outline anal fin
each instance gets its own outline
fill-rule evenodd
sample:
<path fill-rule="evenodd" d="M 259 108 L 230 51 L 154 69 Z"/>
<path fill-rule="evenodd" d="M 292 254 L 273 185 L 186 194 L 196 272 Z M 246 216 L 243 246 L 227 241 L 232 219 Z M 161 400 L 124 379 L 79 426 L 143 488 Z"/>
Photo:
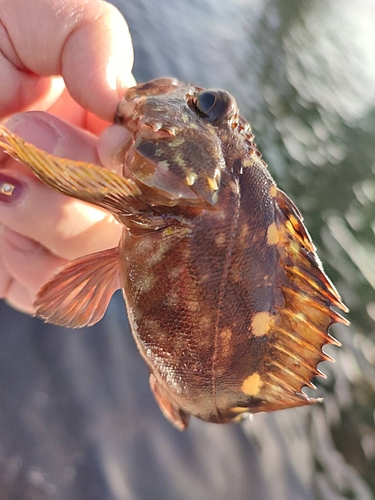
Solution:
<path fill-rule="evenodd" d="M 72 328 L 78 328 L 95 324 L 102 318 L 115 291 L 121 287 L 119 276 L 119 254 L 117 248 L 112 248 L 77 259 L 67 264 L 48 282 L 40 290 L 34 305 L 36 309 L 36 315 L 51 323 Z"/>
<path fill-rule="evenodd" d="M 176 405 L 158 382 L 156 378 L 153 374 L 150 374 L 150 378 L 149 380 L 151 389 L 163 415 L 176 428 L 181 431 L 185 430 L 188 425 L 190 417 L 188 414 Z"/>

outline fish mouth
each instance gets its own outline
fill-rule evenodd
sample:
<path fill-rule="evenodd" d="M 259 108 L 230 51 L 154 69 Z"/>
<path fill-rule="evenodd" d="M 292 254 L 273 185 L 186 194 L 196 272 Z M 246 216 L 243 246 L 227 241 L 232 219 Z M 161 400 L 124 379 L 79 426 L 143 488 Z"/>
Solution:
<path fill-rule="evenodd" d="M 153 134 L 154 139 L 157 140 L 176 136 L 182 129 L 171 124 L 168 125 L 157 119 L 145 121 L 144 106 L 147 99 L 144 95 L 140 97 L 135 97 L 128 101 L 123 100 L 119 105 L 115 118 L 115 123 L 123 126 L 136 136 L 143 134 Z"/>
<path fill-rule="evenodd" d="M 144 106 L 148 97 L 163 95 L 175 90 L 186 85 L 173 78 L 159 78 L 149 82 L 143 83 L 130 88 L 126 91 L 123 98 L 120 102 L 117 108 L 114 120 L 115 124 L 121 124 L 133 132 L 139 131 L 141 125 L 146 125 L 148 131 L 152 130 L 157 133 L 162 128 L 163 128 L 161 123 L 157 122 L 145 124 L 140 124 L 139 121 L 144 115 Z"/>
<path fill-rule="evenodd" d="M 133 133 L 138 131 L 139 127 L 139 120 L 143 114 L 144 103 L 146 102 L 146 96 L 139 96 L 135 95 L 131 97 L 127 96 L 128 90 L 124 97 L 118 105 L 115 116 L 114 123 L 119 124 L 124 126 Z"/>
<path fill-rule="evenodd" d="M 114 121 L 115 123 L 123 126 L 133 134 L 134 140 L 140 135 L 147 134 L 151 134 L 154 140 L 159 140 L 175 136 L 181 129 L 175 126 L 163 124 L 160 120 L 145 120 L 144 106 L 147 100 L 146 96 L 134 96 L 129 101 L 124 98 L 118 106 Z"/>

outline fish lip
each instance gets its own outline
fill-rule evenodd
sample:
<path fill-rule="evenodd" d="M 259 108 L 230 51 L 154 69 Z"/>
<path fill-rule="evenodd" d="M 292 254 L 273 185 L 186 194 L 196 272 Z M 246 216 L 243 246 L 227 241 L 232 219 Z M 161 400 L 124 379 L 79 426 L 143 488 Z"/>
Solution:
<path fill-rule="evenodd" d="M 120 102 L 117 107 L 114 122 L 116 124 L 122 125 L 132 132 L 136 132 L 139 129 L 138 122 L 141 116 L 139 109 L 146 100 L 145 96 L 140 97 L 136 96 L 129 99 L 127 98 L 126 93 L 124 97 Z"/>
<path fill-rule="evenodd" d="M 169 93 L 171 90 L 175 90 L 186 85 L 174 78 L 159 78 L 151 81 L 134 86 L 127 89 L 117 108 L 114 121 L 118 124 L 123 124 L 132 131 L 135 127 L 131 122 L 137 122 L 142 115 L 142 104 L 147 101 L 147 97 L 161 95 Z"/>
<path fill-rule="evenodd" d="M 180 130 L 177 126 L 166 126 L 159 120 L 151 121 L 144 121 L 143 105 L 146 101 L 146 96 L 136 96 L 128 100 L 125 98 L 118 104 L 114 122 L 125 127 L 134 134 L 152 133 L 156 134 L 155 137 L 159 139 L 175 136 Z"/>

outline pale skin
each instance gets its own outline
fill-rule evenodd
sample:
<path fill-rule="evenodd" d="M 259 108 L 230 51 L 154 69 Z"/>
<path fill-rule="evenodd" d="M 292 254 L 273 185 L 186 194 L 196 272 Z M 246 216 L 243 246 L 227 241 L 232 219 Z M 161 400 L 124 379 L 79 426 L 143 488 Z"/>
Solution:
<path fill-rule="evenodd" d="M 0 121 L 26 140 L 51 153 L 63 157 L 88 161 L 112 168 L 111 155 L 127 137 L 125 130 L 117 126 L 108 127 L 112 121 L 118 103 L 127 87 L 135 83 L 132 75 L 133 53 L 131 40 L 126 24 L 121 15 L 112 5 L 100 0 L 0 0 Z M 40 287 L 67 261 L 91 253 L 116 246 L 122 230 L 110 215 L 84 203 L 59 195 L 43 184 L 32 174 L 29 168 L 0 151 L 0 174 L 21 183 L 22 189 L 14 202 L 4 203 L 0 201 L 0 297 L 13 307 L 29 314 L 34 313 L 33 303 Z"/>

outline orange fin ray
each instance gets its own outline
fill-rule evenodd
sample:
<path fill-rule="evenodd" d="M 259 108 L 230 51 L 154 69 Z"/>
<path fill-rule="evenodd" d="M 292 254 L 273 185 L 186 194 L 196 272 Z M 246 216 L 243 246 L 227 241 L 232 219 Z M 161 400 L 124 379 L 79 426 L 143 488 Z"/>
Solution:
<path fill-rule="evenodd" d="M 303 224 L 301 215 L 291 200 L 282 191 L 277 191 L 275 202 L 276 225 L 278 230 L 278 237 L 275 244 L 279 255 L 279 264 L 276 275 L 276 285 L 281 297 L 276 304 L 271 327 L 267 335 L 272 339 L 270 356 L 267 360 L 267 367 L 263 372 L 263 384 L 257 396 L 259 403 L 257 411 L 270 411 L 283 408 L 305 405 L 317 402 L 319 399 L 310 398 L 302 391 L 305 386 L 315 387 L 311 380 L 316 376 L 326 376 L 317 368 L 320 362 L 333 360 L 323 350 L 323 346 L 327 344 L 341 345 L 328 332 L 331 325 L 337 321 L 348 325 L 348 321 L 330 307 L 335 306 L 342 310 L 347 311 L 337 291 L 325 274 L 310 237 Z"/>
<path fill-rule="evenodd" d="M 310 254 L 307 258 L 305 249 L 301 249 L 300 257 L 303 267 L 295 267 L 293 270 L 294 274 L 304 281 L 306 285 L 316 290 L 320 295 L 329 300 L 331 304 L 346 312 L 349 312 L 338 296 L 337 290 L 333 289 L 331 282 L 324 274 L 320 266 L 318 268 L 316 261 L 312 259 Z"/>
<path fill-rule="evenodd" d="M 281 372 L 283 372 L 283 381 L 288 381 L 288 388 L 294 391 L 298 392 L 301 388 L 301 386 L 305 385 L 311 387 L 315 387 L 310 380 L 306 381 L 298 368 L 299 367 L 294 366 L 291 364 L 288 366 L 283 365 L 276 361 L 273 362 L 274 366 L 280 369 Z"/>
<path fill-rule="evenodd" d="M 293 352 L 287 351 L 286 350 L 280 343 L 276 343 L 275 345 L 275 349 L 282 352 L 282 356 L 286 356 L 293 359 L 293 363 L 297 366 L 305 370 L 306 370 L 312 374 L 312 376 L 318 376 L 320 372 L 317 367 L 311 364 L 300 356 Z"/>
<path fill-rule="evenodd" d="M 119 256 L 117 247 L 74 260 L 65 266 L 48 282 L 40 290 L 35 301 L 36 315 L 51 323 L 72 328 L 78 328 L 95 324 L 102 318 L 115 291 L 121 287 L 119 276 Z"/>
<path fill-rule="evenodd" d="M 259 411 L 273 411 L 285 408 L 292 407 L 304 406 L 323 401 L 321 398 L 311 398 L 304 393 L 298 390 L 293 390 L 290 385 L 288 378 L 283 378 L 279 377 L 273 373 L 270 373 L 268 380 L 269 387 L 268 391 L 269 397 L 266 404 L 264 403 L 260 406 Z M 303 385 L 311 385 L 311 382 L 308 383 Z M 312 384 L 313 388 L 315 388 L 314 384 Z"/>
<path fill-rule="evenodd" d="M 24 141 L 5 127 L 0 124 L 0 134 L 7 142 L 0 142 L 0 146 L 12 157 L 27 164 L 39 179 L 56 191 L 83 201 L 91 203 L 107 210 L 116 215 L 133 214 L 146 206 L 140 199 L 141 191 L 132 179 L 125 178 L 105 168 L 87 162 L 70 160 L 51 155 L 29 143 Z"/>
<path fill-rule="evenodd" d="M 278 223 L 288 234 L 290 240 L 298 244 L 299 250 L 299 254 L 298 259 L 301 266 L 294 271 L 299 274 L 301 278 L 306 280 L 311 286 L 315 287 L 336 306 L 344 312 L 348 312 L 348 308 L 342 303 L 340 295 L 333 284 L 324 272 L 320 259 L 316 253 L 316 249 L 308 232 L 303 223 L 302 217 L 298 209 L 285 193 L 278 189 L 277 198 L 277 206 L 279 210 L 277 211 Z M 294 258 L 291 262 L 295 262 Z"/>
<path fill-rule="evenodd" d="M 285 311 L 286 314 L 293 318 L 297 318 L 302 322 L 307 324 L 307 326 L 323 337 L 328 344 L 332 344 L 340 347 L 342 344 L 326 332 L 330 325 L 337 322 L 345 324 L 347 326 L 350 324 L 348 320 L 340 315 L 335 311 L 329 308 L 327 309 L 327 305 L 315 297 L 310 297 L 306 298 L 306 295 L 299 293 L 295 290 L 289 289 L 284 289 L 284 293 L 294 296 L 297 301 L 302 301 L 304 300 L 309 303 L 309 307 L 313 303 L 316 309 L 320 309 L 324 314 L 328 314 L 331 318 L 331 322 L 327 327 L 323 328 L 309 317 L 305 309 L 305 314 L 297 313 L 290 311 Z"/>
<path fill-rule="evenodd" d="M 282 191 L 279 188 L 277 191 L 277 204 L 281 211 L 284 215 L 285 219 L 290 225 L 289 230 L 293 229 L 292 230 L 298 240 L 309 252 L 314 253 L 315 251 L 315 247 L 309 234 L 306 228 L 303 223 L 303 219 L 301 213 L 291 199 Z"/>

